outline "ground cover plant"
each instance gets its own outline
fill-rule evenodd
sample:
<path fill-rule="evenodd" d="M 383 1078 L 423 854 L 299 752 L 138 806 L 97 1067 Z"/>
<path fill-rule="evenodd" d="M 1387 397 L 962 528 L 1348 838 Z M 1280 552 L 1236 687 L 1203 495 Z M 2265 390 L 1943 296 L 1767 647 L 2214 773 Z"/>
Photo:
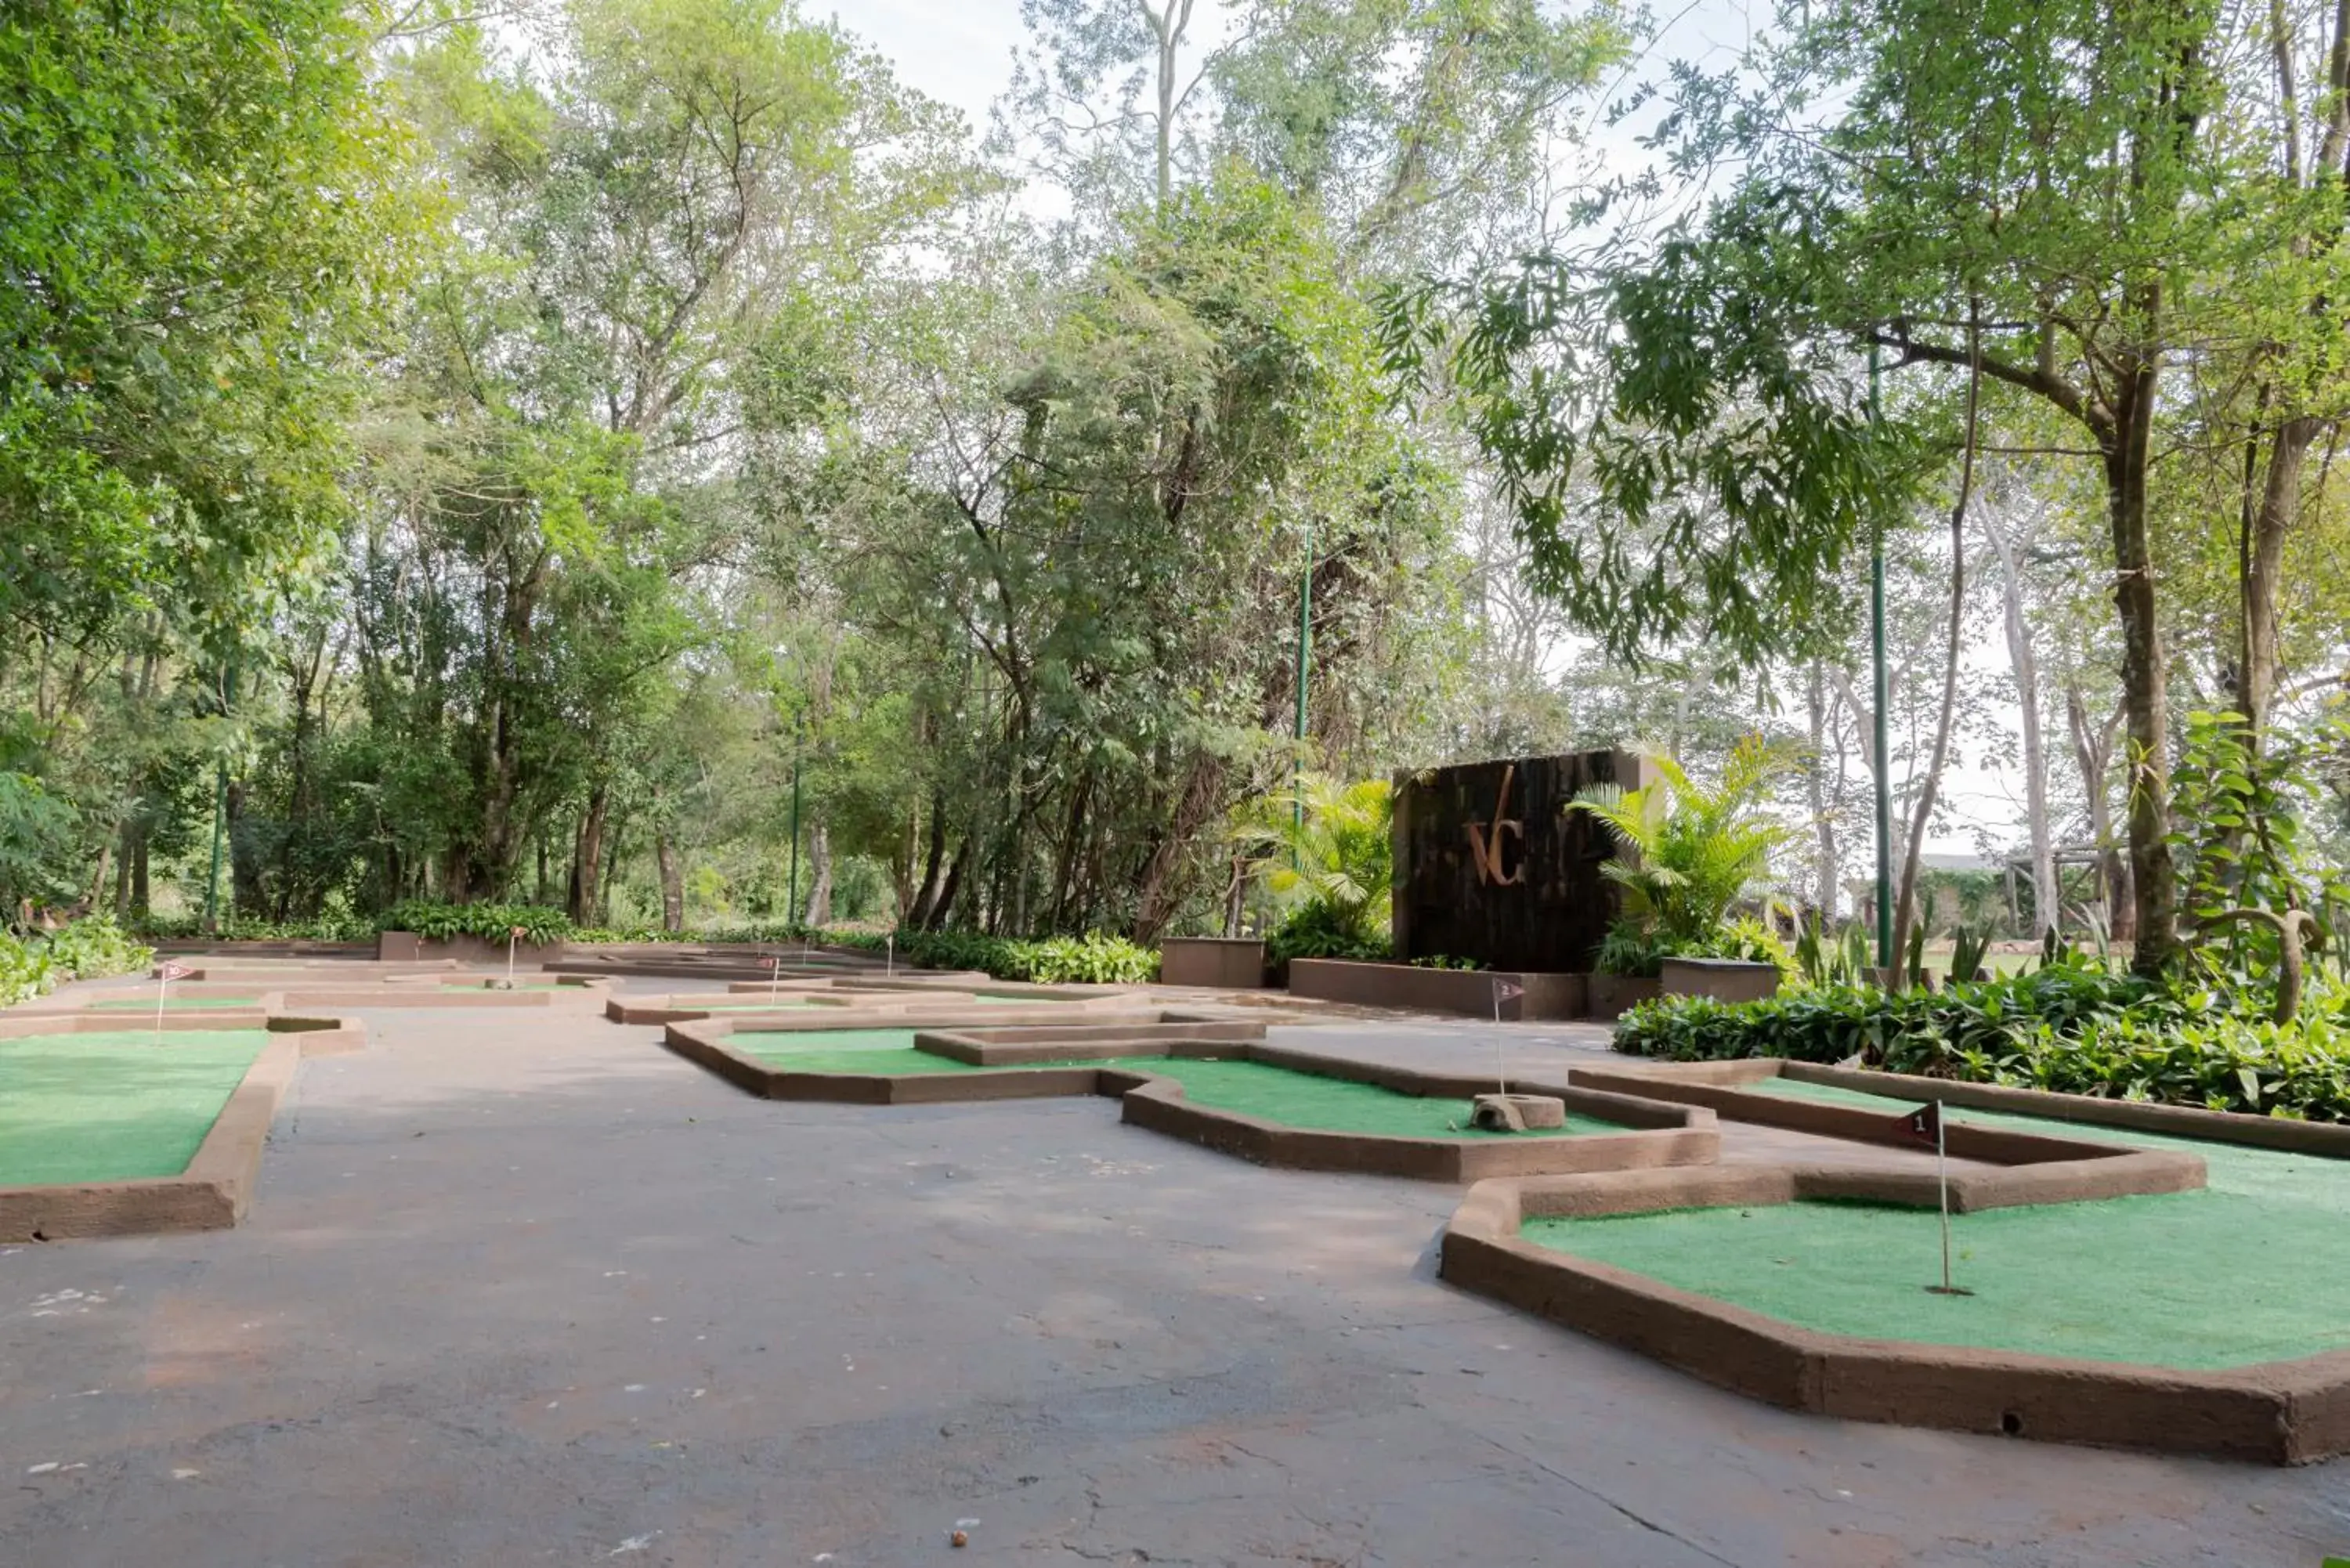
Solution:
<path fill-rule="evenodd" d="M 1617 1023 L 1615 1048 L 1626 1054 L 1683 1061 L 1776 1056 L 1814 1063 L 1853 1062 L 1898 1073 L 2318 1120 L 2350 1120 L 2350 986 L 2322 981 L 2294 1023 L 2275 1023 L 2262 994 L 2114 973 L 2090 958 L 2066 954 L 2040 969 L 1985 981 L 1892 992 L 1846 985 L 1811 986 L 1755 1002 L 1725 1004 L 1700 998 L 1666 998 L 1634 1009 Z"/>
<path fill-rule="evenodd" d="M 1823 1332 L 2195 1369 L 2220 1368 L 2350 1346 L 2350 1319 L 2336 1286 L 2350 1270 L 2350 1234 L 2338 1220 L 2350 1201 L 2350 1163 L 2310 1156 L 1958 1109 L 1956 1121 L 2023 1127 L 2074 1137 L 2189 1150 L 2206 1160 L 2210 1184 L 2201 1191 L 1987 1210 L 1955 1220 L 1956 1277 L 1973 1297 L 1939 1297 L 1920 1290 L 1939 1270 L 1938 1218 L 1932 1210 L 1825 1202 L 1696 1210 L 1604 1220 L 1528 1221 L 1525 1239 Z M 1911 1103 L 1773 1078 L 1758 1090 L 1898 1112 Z"/>
<path fill-rule="evenodd" d="M 69 981 L 135 972 L 145 968 L 152 958 L 152 950 L 127 935 L 109 917 L 99 916 L 76 921 L 52 933 L 16 934 L 0 929 L 0 1007 L 43 995 Z"/>

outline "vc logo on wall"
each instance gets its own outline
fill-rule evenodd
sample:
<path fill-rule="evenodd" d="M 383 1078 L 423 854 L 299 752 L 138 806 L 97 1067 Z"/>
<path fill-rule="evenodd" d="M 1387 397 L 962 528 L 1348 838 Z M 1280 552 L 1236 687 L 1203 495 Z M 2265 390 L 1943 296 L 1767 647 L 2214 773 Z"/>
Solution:
<path fill-rule="evenodd" d="M 1523 884 L 1523 822 L 1507 818 L 1508 799 L 1515 771 L 1514 762 L 1505 766 L 1491 824 L 1469 823 L 1465 827 L 1481 886 L 1508 886 Z M 1522 850 L 1514 867 L 1505 868 L 1502 847 L 1509 835 L 1516 835 Z"/>

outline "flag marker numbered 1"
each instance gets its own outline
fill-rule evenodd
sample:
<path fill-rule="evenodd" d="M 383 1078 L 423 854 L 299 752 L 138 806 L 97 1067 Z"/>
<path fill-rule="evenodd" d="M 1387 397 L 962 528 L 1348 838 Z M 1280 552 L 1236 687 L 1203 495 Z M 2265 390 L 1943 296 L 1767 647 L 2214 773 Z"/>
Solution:
<path fill-rule="evenodd" d="M 1970 1290 L 1954 1285 L 1951 1275 L 1950 1212 L 1945 1132 L 1941 1101 L 1934 1101 L 1896 1119 L 1897 1127 L 1908 1138 L 1934 1147 L 1937 1157 L 1941 1262 L 1941 1282 L 1923 1287 L 1931 1293 L 1953 1296 L 1973 1295 Z"/>
<path fill-rule="evenodd" d="M 166 961 L 158 966 L 156 972 L 159 981 L 158 998 L 155 1024 L 156 1044 L 160 1045 L 168 985 L 172 979 L 184 979 L 192 972 L 191 969 L 175 961 Z"/>

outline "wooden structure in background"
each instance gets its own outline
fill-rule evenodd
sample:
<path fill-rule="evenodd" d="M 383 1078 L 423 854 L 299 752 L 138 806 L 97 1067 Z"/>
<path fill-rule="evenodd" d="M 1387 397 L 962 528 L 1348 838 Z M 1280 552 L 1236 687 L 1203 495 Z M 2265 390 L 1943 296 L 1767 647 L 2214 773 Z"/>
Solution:
<path fill-rule="evenodd" d="M 1565 808 L 1578 792 L 1598 783 L 1638 788 L 1648 776 L 1646 763 L 1627 752 L 1597 751 L 1399 773 L 1395 779 L 1394 843 L 1397 874 L 1392 921 L 1396 956 L 1406 961 L 1436 955 L 1473 959 L 1496 971 L 1585 972 L 1619 904 L 1616 889 L 1599 873 L 1615 846 L 1601 823 Z"/>

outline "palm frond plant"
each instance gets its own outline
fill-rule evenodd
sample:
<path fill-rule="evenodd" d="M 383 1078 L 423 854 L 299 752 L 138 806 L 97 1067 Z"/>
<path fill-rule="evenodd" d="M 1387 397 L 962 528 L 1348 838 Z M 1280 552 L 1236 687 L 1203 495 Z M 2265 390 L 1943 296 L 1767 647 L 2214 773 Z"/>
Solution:
<path fill-rule="evenodd" d="M 1303 816 L 1287 793 L 1253 802 L 1235 826 L 1233 837 L 1258 867 L 1274 895 L 1289 906 L 1289 913 L 1269 943 L 1268 957 L 1385 956 L 1389 950 L 1388 926 L 1394 871 L 1392 785 L 1382 778 L 1349 783 L 1309 773 L 1299 781 Z"/>
<path fill-rule="evenodd" d="M 1767 874 L 1770 853 L 1790 836 L 1790 829 L 1767 811 L 1772 789 L 1794 764 L 1790 752 L 1752 734 L 1734 746 L 1714 784 L 1699 783 L 1677 760 L 1655 748 L 1635 748 L 1655 773 L 1654 780 L 1630 791 L 1615 784 L 1595 785 L 1581 792 L 1566 809 L 1591 815 L 1606 826 L 1617 849 L 1601 871 L 1623 891 L 1623 915 L 1602 959 L 1619 972 L 1650 972 L 1664 955 L 1705 955 L 1721 942 L 1726 916 Z M 1621 969 L 1638 959 L 1640 970 Z"/>

